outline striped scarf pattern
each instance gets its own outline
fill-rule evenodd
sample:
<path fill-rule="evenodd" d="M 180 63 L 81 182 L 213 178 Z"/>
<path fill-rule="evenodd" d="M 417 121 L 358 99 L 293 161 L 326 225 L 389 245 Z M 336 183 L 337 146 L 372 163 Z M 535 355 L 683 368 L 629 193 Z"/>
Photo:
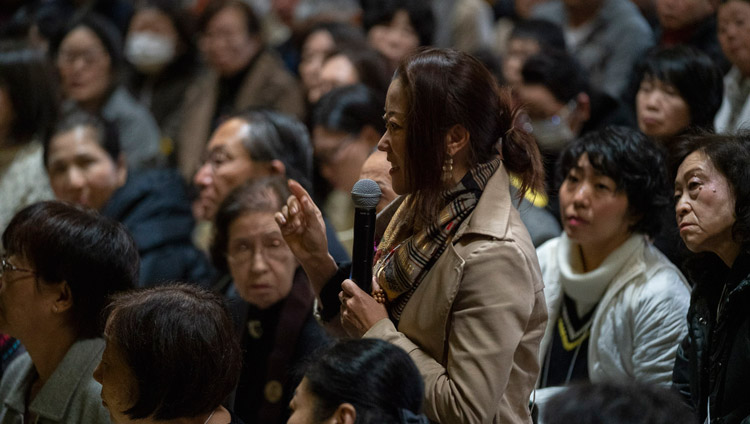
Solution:
<path fill-rule="evenodd" d="M 409 235 L 411 230 L 405 223 L 405 217 L 411 205 L 411 195 L 404 201 L 394 215 L 382 238 L 376 254 L 375 275 L 378 283 L 385 292 L 390 316 L 397 323 L 407 303 L 413 293 L 452 240 L 461 223 L 472 213 L 489 179 L 499 167 L 501 160 L 497 157 L 490 161 L 476 166 L 454 187 L 441 193 L 447 205 L 440 212 L 437 220 L 419 232 Z"/>

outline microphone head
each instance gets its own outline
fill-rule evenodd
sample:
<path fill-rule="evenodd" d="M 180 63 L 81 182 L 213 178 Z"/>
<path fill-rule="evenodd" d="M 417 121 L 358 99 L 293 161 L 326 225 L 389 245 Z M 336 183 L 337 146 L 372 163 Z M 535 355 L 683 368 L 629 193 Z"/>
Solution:
<path fill-rule="evenodd" d="M 371 209 L 375 208 L 379 201 L 382 193 L 377 183 L 370 179 L 363 179 L 355 183 L 351 192 L 353 202 L 356 208 L 365 209 Z"/>

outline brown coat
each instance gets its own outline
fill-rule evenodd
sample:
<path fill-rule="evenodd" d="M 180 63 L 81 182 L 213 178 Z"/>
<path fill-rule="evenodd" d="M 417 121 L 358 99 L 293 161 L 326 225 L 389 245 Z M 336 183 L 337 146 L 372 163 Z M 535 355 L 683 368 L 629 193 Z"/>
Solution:
<path fill-rule="evenodd" d="M 528 401 L 539 372 L 538 348 L 545 329 L 547 317 L 541 274 L 534 247 L 509 194 L 509 178 L 502 166 L 491 178 L 472 215 L 463 222 L 456 235 L 453 244 L 447 248 L 409 300 L 402 314 L 398 330 L 389 319 L 380 320 L 363 336 L 386 340 L 406 350 L 417 365 L 425 382 L 425 397 L 424 412 L 430 420 L 445 424 L 464 423 L 531 423 Z"/>
<path fill-rule="evenodd" d="M 296 79 L 287 71 L 282 61 L 273 52 L 262 50 L 241 85 L 234 102 L 234 110 L 239 112 L 251 107 L 266 107 L 304 119 L 305 103 L 303 94 Z M 189 180 L 200 166 L 203 153 L 211 134 L 211 126 L 218 98 L 219 75 L 212 70 L 198 78 L 186 94 L 183 119 L 178 138 L 177 149 L 178 166 L 183 177 Z"/>

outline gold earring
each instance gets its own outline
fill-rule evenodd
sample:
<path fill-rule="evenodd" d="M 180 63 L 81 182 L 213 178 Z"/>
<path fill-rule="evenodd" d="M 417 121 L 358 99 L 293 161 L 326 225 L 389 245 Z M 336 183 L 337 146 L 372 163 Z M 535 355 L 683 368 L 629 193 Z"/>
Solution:
<path fill-rule="evenodd" d="M 453 178 L 453 173 L 452 175 L 453 167 L 453 160 L 452 156 L 448 155 L 444 161 L 442 168 L 442 181 L 445 183 L 451 183 Z"/>

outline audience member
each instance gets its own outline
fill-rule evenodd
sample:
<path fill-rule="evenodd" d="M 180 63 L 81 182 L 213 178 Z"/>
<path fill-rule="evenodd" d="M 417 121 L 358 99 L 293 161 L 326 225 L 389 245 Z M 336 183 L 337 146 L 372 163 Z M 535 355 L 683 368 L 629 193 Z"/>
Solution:
<path fill-rule="evenodd" d="M 163 156 L 160 150 L 160 139 L 158 126 L 146 108 L 137 103 L 120 82 L 123 60 L 121 39 L 113 25 L 100 16 L 86 15 L 69 24 L 63 32 L 51 44 L 51 56 L 55 59 L 60 79 L 63 94 L 66 99 L 65 109 L 69 110 L 75 106 L 94 114 L 98 114 L 116 124 L 123 152 L 132 168 L 143 168 L 163 163 Z"/>
<path fill-rule="evenodd" d="M 117 133 L 107 124 L 84 112 L 78 111 L 62 117 L 45 146 L 44 161 L 56 198 L 96 209 L 106 216 L 123 223 L 134 239 L 141 259 L 139 286 L 149 286 L 172 280 L 183 280 L 205 284 L 209 283 L 214 274 L 206 257 L 192 245 L 191 234 L 195 225 L 183 180 L 173 170 L 156 170 L 129 172 L 126 159 L 121 153 Z"/>
<path fill-rule="evenodd" d="M 315 424 L 329 421 L 348 424 L 361 423 L 396 423 L 427 424 L 428 420 L 421 413 L 424 388 L 419 371 L 408 354 L 398 347 L 378 339 L 343 340 L 327 349 L 322 355 L 311 362 L 289 405 L 292 411 L 288 424 Z"/>
<path fill-rule="evenodd" d="M 636 382 L 610 382 L 606 383 L 573 385 L 551 399 L 544 417 L 539 422 L 545 424 L 567 424 L 571 423 L 582 424 L 671 424 L 675 423 L 688 424 L 698 424 L 697 420 L 674 393 L 662 387 Z"/>
<path fill-rule="evenodd" d="M 233 191 L 222 203 L 215 220 L 215 232 L 212 255 L 216 268 L 232 275 L 232 285 L 227 296 L 236 301 L 231 304 L 237 335 L 242 341 L 244 367 L 241 374 L 234 398 L 234 410 L 245 422 L 274 424 L 286 422 L 289 414 L 286 408 L 301 377 L 294 371 L 310 354 L 327 343 L 328 337 L 313 316 L 314 295 L 305 274 L 287 245 L 274 219 L 274 213 L 280 209 L 289 194 L 284 178 L 277 176 L 254 181 Z"/>
<path fill-rule="evenodd" d="M 59 202 L 42 202 L 27 207 L 16 214 L 1 237 L 7 253 L 0 260 L 0 304 L 4 305 L 0 319 L 0 330 L 20 340 L 27 351 L 12 363 L 0 380 L 0 423 L 7 424 L 30 422 L 108 424 L 110 419 L 100 397 L 101 387 L 91 375 L 100 360 L 105 343 L 102 338 L 103 310 L 110 295 L 132 287 L 138 276 L 138 254 L 132 240 L 123 226 L 94 212 Z"/>
<path fill-rule="evenodd" d="M 732 132 L 750 127 L 750 64 L 750 2 L 739 0 L 729 0 L 719 5 L 718 18 L 718 37 L 723 51 L 732 66 L 724 79 L 724 98 L 715 119 L 715 128 L 718 133 Z"/>
<path fill-rule="evenodd" d="M 376 224 L 376 239 L 380 239 L 374 269 L 374 295 L 386 304 L 382 304 L 345 277 L 350 271 L 340 268 L 326 251 L 325 224 L 308 194 L 297 184 L 289 184 L 294 194 L 276 217 L 287 242 L 304 268 L 323 305 L 321 313 L 327 319 L 339 312 L 345 328 L 354 336 L 384 339 L 405 349 L 415 361 L 425 382 L 425 414 L 430 420 L 443 423 L 500 421 L 530 422 L 528 398 L 538 376 L 538 346 L 546 320 L 542 282 L 531 240 L 511 202 L 508 172 L 516 173 L 521 181 L 520 197 L 529 189 L 539 190 L 543 184 L 541 158 L 534 142 L 524 133 L 513 129 L 514 118 L 507 93 L 501 92 L 493 76 L 481 63 L 469 55 L 452 50 L 426 49 L 402 61 L 386 98 L 386 132 L 377 146 L 388 154 L 395 193 L 406 195 L 382 211 Z"/>
<path fill-rule="evenodd" d="M 251 107 L 266 107 L 303 118 L 305 106 L 301 90 L 293 76 L 288 72 L 279 57 L 265 46 L 260 33 L 260 24 L 251 7 L 241 0 L 223 0 L 210 3 L 200 20 L 200 47 L 210 69 L 194 83 L 186 95 L 184 116 L 177 147 L 178 166 L 185 179 L 191 179 L 200 165 L 201 155 L 212 131 L 228 116 Z"/>
<path fill-rule="evenodd" d="M 360 83 L 365 85 L 380 97 L 384 98 L 392 76 L 388 71 L 385 58 L 379 53 L 370 47 L 361 47 L 357 49 L 345 48 L 333 52 L 324 60 L 320 74 L 320 83 L 317 93 L 321 96 L 338 87 Z"/>
<path fill-rule="evenodd" d="M 361 0 L 363 5 L 363 26 L 367 35 L 368 42 L 388 60 L 388 69 L 391 71 L 395 70 L 401 61 L 412 53 L 420 46 L 427 46 L 432 45 L 435 28 L 435 21 L 433 12 L 430 4 L 421 0 Z"/>
<path fill-rule="evenodd" d="M 304 187 L 311 188 L 312 164 L 312 147 L 306 127 L 298 120 L 290 116 L 266 110 L 258 110 L 235 115 L 218 127 L 206 148 L 205 161 L 199 169 L 193 181 L 199 192 L 193 206 L 194 218 L 204 222 L 199 227 L 196 237 L 196 244 L 204 250 L 208 250 L 211 229 L 208 222 L 212 221 L 220 204 L 231 191 L 249 180 L 272 175 L 279 175 L 298 180 Z M 329 245 L 331 253 L 340 261 L 348 260 L 348 255 L 336 238 L 335 232 L 331 229 L 328 235 L 334 241 Z"/>
<path fill-rule="evenodd" d="M 301 46 L 301 56 L 298 71 L 309 104 L 314 104 L 321 97 L 319 90 L 321 69 L 324 61 L 330 54 L 346 45 L 351 45 L 356 49 L 362 48 L 367 44 L 362 29 L 347 23 L 335 22 L 324 22 L 314 26 L 302 37 Z"/>
<path fill-rule="evenodd" d="M 580 62 L 590 75 L 592 86 L 616 98 L 620 97 L 630 81 L 630 73 L 637 59 L 650 47 L 654 44 L 652 29 L 631 0 L 552 0 L 538 4 L 533 13 L 533 17 L 548 20 L 562 26 L 568 49 Z"/>
<path fill-rule="evenodd" d="M 656 35 L 658 45 L 662 47 L 670 47 L 678 45 L 685 45 L 690 46 L 708 55 L 721 70 L 722 74 L 728 70 L 729 64 L 721 49 L 717 36 L 717 25 L 716 10 L 719 2 L 712 0 L 696 0 L 692 1 L 676 0 L 655 0 L 655 9 L 660 27 Z"/>
<path fill-rule="evenodd" d="M 673 384 L 695 411 L 701 422 L 718 422 L 736 424 L 750 421 L 750 405 L 745 394 L 745 384 L 750 376 L 750 320 L 748 296 L 750 285 L 750 171 L 750 138 L 746 133 L 738 136 L 724 135 L 704 135 L 687 140 L 675 155 L 675 213 L 681 236 L 690 251 L 696 253 L 688 266 L 688 276 L 695 285 L 687 317 L 688 331 L 678 350 L 674 367 Z"/>
<path fill-rule="evenodd" d="M 630 113 L 620 101 L 590 85 L 586 72 L 574 57 L 562 51 L 550 50 L 530 57 L 526 61 L 522 69 L 522 82 L 518 90 L 518 97 L 527 114 L 526 122 L 522 122 L 522 128 L 531 133 L 536 140 L 544 156 L 548 190 L 553 200 L 552 210 L 556 212 L 556 189 L 553 179 L 555 163 L 560 152 L 573 140 L 590 132 L 614 125 L 635 126 Z"/>
<path fill-rule="evenodd" d="M 631 380 L 665 385 L 669 383 L 677 346 L 687 331 L 685 316 L 689 305 L 690 287 L 680 272 L 649 240 L 659 231 L 661 211 L 669 206 L 669 196 L 663 155 L 654 143 L 636 130 L 620 127 L 609 127 L 581 137 L 568 146 L 561 155 L 559 168 L 560 186 L 560 209 L 564 232 L 561 236 L 542 245 L 537 251 L 543 276 L 549 319 L 540 350 L 543 362 L 538 392 L 577 381 L 616 382 Z"/>
<path fill-rule="evenodd" d="M 149 422 L 178 422 L 188 424 L 239 424 L 243 422 L 221 405 L 237 384 L 241 366 L 241 351 L 226 307 L 220 297 L 191 285 L 180 284 L 153 288 L 117 295 L 109 306 L 110 312 L 105 328 L 106 344 L 101 361 L 92 376 L 102 385 L 101 397 L 113 423 L 121 424 Z"/>
<path fill-rule="evenodd" d="M 194 35 L 192 20 L 185 9 L 167 0 L 147 0 L 138 6 L 130 23 L 125 43 L 124 55 L 130 65 L 130 73 L 127 83 L 131 93 L 142 105 L 150 110 L 160 129 L 162 150 L 170 159 L 170 165 L 176 165 L 174 156 L 175 144 L 182 121 L 183 105 L 186 92 L 194 81 L 200 69 L 196 49 L 193 41 Z"/>
<path fill-rule="evenodd" d="M 24 207 L 35 202 L 53 198 L 52 193 L 44 174 L 42 162 L 42 141 L 53 124 L 56 112 L 57 98 L 51 71 L 46 65 L 44 55 L 31 49 L 28 45 L 14 42 L 1 42 L 0 47 L 0 200 L 0 232 L 4 230 L 14 214 Z"/>
<path fill-rule="evenodd" d="M 506 52 L 503 58 L 503 75 L 506 83 L 516 90 L 523 80 L 521 73 L 524 63 L 528 58 L 541 52 L 553 49 L 565 51 L 566 47 L 562 31 L 558 25 L 551 22 L 539 19 L 530 19 L 517 22 L 508 36 Z"/>
<path fill-rule="evenodd" d="M 389 173 L 391 166 L 387 159 L 387 153 L 383 151 L 375 150 L 369 156 L 362 165 L 359 177 L 361 179 L 371 179 L 377 183 L 381 191 L 381 196 L 376 208 L 376 212 L 380 212 L 389 204 L 399 196 L 394 191 L 392 185 L 392 179 Z"/>
<path fill-rule="evenodd" d="M 720 106 L 723 92 L 722 75 L 717 65 L 707 56 L 696 49 L 681 45 L 676 47 L 654 49 L 636 66 L 635 74 L 638 87 L 635 97 L 635 105 L 638 127 L 644 134 L 657 140 L 671 151 L 679 137 L 685 134 L 713 130 L 714 118 Z"/>

